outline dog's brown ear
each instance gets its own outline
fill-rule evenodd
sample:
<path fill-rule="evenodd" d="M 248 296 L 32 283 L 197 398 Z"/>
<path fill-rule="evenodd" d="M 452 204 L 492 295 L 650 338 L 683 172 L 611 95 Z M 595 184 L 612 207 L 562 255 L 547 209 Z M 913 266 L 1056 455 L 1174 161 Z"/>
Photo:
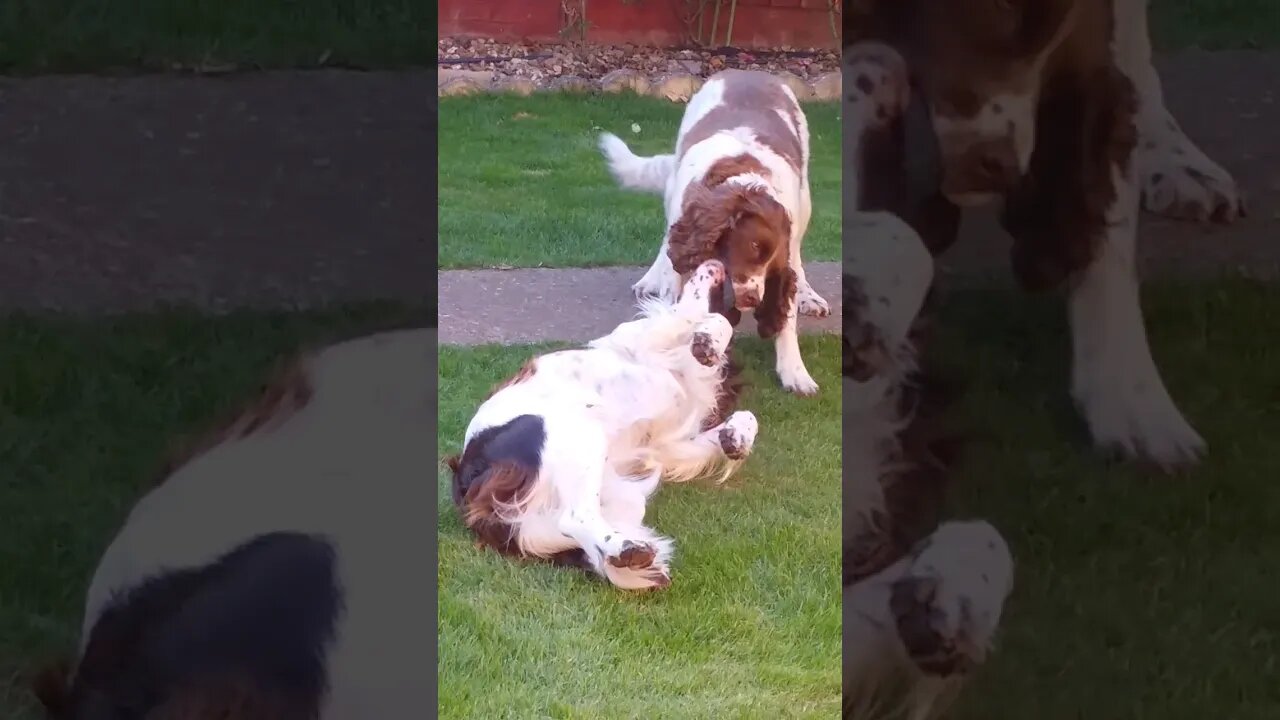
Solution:
<path fill-rule="evenodd" d="M 780 269 L 771 269 L 766 276 L 763 296 L 754 316 L 757 322 L 758 335 L 762 338 L 767 339 L 777 336 L 787 320 L 788 312 L 794 304 L 797 287 L 796 273 L 789 265 Z"/>
<path fill-rule="evenodd" d="M 71 673 L 71 663 L 63 659 L 48 664 L 36 672 L 31 679 L 31 691 L 44 709 L 46 717 L 55 720 L 65 717 L 68 710 L 69 688 Z"/>
<path fill-rule="evenodd" d="M 669 257 L 676 272 L 682 275 L 692 272 L 705 261 L 715 257 L 717 244 L 722 236 L 731 229 L 740 212 L 739 204 L 723 202 L 716 192 L 700 184 L 693 184 L 688 188 L 681 216 L 669 229 L 667 239 Z"/>
<path fill-rule="evenodd" d="M 1024 288 L 1031 291 L 1058 289 L 1089 266 L 1109 226 L 1107 212 L 1115 198 L 1114 171 L 1129 164 L 1138 137 L 1134 121 L 1138 101 L 1131 81 L 1114 67 L 1105 67 L 1083 76 L 1058 81 L 1042 96 L 1036 122 L 1036 142 L 1028 171 L 1007 196 L 1000 222 L 1013 238 L 1011 260 L 1017 279 Z"/>

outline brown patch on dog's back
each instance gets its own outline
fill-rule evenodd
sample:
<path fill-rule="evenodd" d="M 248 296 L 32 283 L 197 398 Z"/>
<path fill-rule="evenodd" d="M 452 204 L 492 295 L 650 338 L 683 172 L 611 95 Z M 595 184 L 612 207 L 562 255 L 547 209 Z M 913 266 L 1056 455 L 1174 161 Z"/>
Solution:
<path fill-rule="evenodd" d="M 730 178 L 749 173 L 754 173 L 762 176 L 767 180 L 772 176 L 769 171 L 756 157 L 744 153 L 735 156 L 719 159 L 709 167 L 703 177 L 702 183 L 708 187 L 713 188 L 721 184 Z"/>
<path fill-rule="evenodd" d="M 180 468 L 217 446 L 278 428 L 305 408 L 311 400 L 314 390 L 311 384 L 307 366 L 304 361 L 295 361 L 283 366 L 253 400 L 211 430 L 191 441 L 180 443 L 163 467 L 154 484 L 159 485 Z"/>
<path fill-rule="evenodd" d="M 47 717 L 56 720 L 62 718 L 68 710 L 72 665 L 70 661 L 61 659 L 44 666 L 32 676 L 31 685 L 32 693 L 44 709 Z"/>
<path fill-rule="evenodd" d="M 148 720 L 302 720 L 313 710 L 282 695 L 264 693 L 251 678 L 228 677 L 217 679 L 209 679 L 197 686 L 182 688 L 146 716 Z"/>
<path fill-rule="evenodd" d="M 533 376 L 536 373 L 537 357 L 528 360 L 523 364 L 515 374 L 493 387 L 488 394 L 485 399 L 489 399 L 502 390 L 510 386 L 524 382 Z"/>
<path fill-rule="evenodd" d="M 722 102 L 697 121 L 680 140 L 676 155 L 681 158 L 689 148 L 721 131 L 744 127 L 750 128 L 757 141 L 781 157 L 798 172 L 803 166 L 804 155 L 799 136 L 799 108 L 784 91 L 782 82 L 767 73 L 736 70 L 726 70 L 711 77 L 708 82 L 721 78 L 725 84 Z"/>

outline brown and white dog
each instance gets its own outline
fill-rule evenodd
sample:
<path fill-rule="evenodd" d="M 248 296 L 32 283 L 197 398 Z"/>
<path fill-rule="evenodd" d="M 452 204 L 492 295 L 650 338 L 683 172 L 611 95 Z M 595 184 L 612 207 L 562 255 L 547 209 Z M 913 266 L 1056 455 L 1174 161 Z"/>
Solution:
<path fill-rule="evenodd" d="M 87 594 L 78 659 L 42 674 L 35 689 L 53 720 L 133 719 L 338 720 L 415 717 L 434 702 L 434 694 L 422 681 L 422 660 L 436 641 L 431 606 L 435 584 L 431 561 L 421 554 L 434 540 L 429 473 L 436 464 L 430 438 L 435 434 L 435 381 L 430 371 L 437 338 L 434 328 L 380 334 L 335 345 L 299 360 L 244 410 L 183 455 L 137 503 L 99 561 Z"/>
<path fill-rule="evenodd" d="M 945 410 L 953 394 L 927 362 L 927 307 L 934 279 L 933 259 L 916 231 L 890 212 L 847 211 L 843 229 L 843 457 L 844 717 L 865 720 L 899 717 L 922 720 L 939 712 L 987 656 L 1012 586 L 1013 562 L 1005 541 L 990 524 L 980 520 L 942 522 L 940 511 L 958 460 L 963 437 L 948 429 Z M 854 128 L 846 164 L 846 208 L 855 208 L 859 189 L 879 179 L 863 176 L 859 142 L 883 133 L 906 99 L 889 83 L 876 95 L 853 89 L 854 100 L 844 109 L 846 126 Z"/>
<path fill-rule="evenodd" d="M 845 53 L 846 72 L 857 93 L 911 96 L 896 132 L 886 136 L 903 146 L 898 152 L 867 152 L 894 161 L 871 170 L 879 186 L 862 187 L 862 207 L 895 211 L 914 226 L 934 253 L 943 252 L 957 237 L 960 208 L 1003 199 L 1002 224 L 1013 238 L 1012 259 L 1015 275 L 1028 290 L 1067 287 L 1073 351 L 1072 394 L 1098 446 L 1169 469 L 1195 462 L 1205 444 L 1178 409 L 1164 385 L 1150 351 L 1139 301 L 1135 243 L 1141 191 L 1135 160 L 1144 116 L 1148 124 L 1159 98 L 1153 72 L 1139 86 L 1129 77 L 1149 65 L 1149 52 L 1122 40 L 1135 32 L 1141 8 L 1123 0 L 986 1 L 869 0 L 856 24 L 858 42 Z M 1202 211 L 1227 219 L 1239 213 L 1233 186 L 1203 187 Z M 907 159 L 912 153 L 935 156 L 936 164 Z M 1198 202 L 1184 198 L 1178 205 L 1183 213 Z M 1178 182 L 1179 193 L 1195 195 L 1194 188 Z M 884 88 L 885 84 L 903 84 L 909 75 L 911 87 Z M 1175 182 L 1169 177 L 1151 177 L 1151 183 Z"/>
<path fill-rule="evenodd" d="M 819 390 L 801 358 L 797 333 L 797 315 L 827 316 L 830 306 L 808 285 L 801 259 L 801 245 L 812 214 L 808 181 L 809 133 L 806 119 L 792 90 L 769 73 L 729 70 L 713 75 L 689 101 L 679 130 L 675 153 L 645 158 L 636 156 L 619 137 L 605 133 L 599 143 L 617 182 L 626 188 L 663 194 L 667 227 L 658 255 L 648 272 L 633 286 L 638 295 L 674 298 L 684 278 L 706 259 L 718 258 L 727 266 L 734 300 L 726 315 L 735 326 L 743 310 L 754 310 L 761 338 L 776 338 L 776 370 L 785 389 L 808 396 Z"/>
<path fill-rule="evenodd" d="M 621 589 L 646 590 L 669 586 L 672 542 L 644 523 L 647 501 L 662 482 L 686 481 L 714 471 L 724 478 L 739 466 L 753 448 L 758 428 L 755 416 L 747 411 L 731 412 L 736 391 L 727 354 L 733 331 L 727 319 L 711 310 L 711 296 L 722 293 L 726 270 L 718 260 L 708 260 L 695 269 L 677 301 L 649 299 L 642 302 L 642 316 L 581 348 L 547 353 L 534 358 L 479 406 L 467 429 L 461 454 L 447 460 L 453 472 L 453 497 L 466 525 L 481 543 L 509 556 L 541 559 L 594 572 Z"/>

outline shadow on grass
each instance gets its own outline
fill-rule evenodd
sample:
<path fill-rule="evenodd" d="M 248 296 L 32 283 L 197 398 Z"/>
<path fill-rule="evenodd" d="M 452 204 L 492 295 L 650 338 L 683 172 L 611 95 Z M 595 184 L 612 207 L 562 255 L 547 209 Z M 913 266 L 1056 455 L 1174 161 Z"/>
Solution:
<path fill-rule="evenodd" d="M 975 424 L 994 439 L 973 449 L 952 506 L 955 516 L 988 518 L 1009 538 L 1017 563 L 1015 586 L 995 656 L 963 698 L 956 716 L 963 720 L 1018 718 L 1272 718 L 1280 716 L 1280 689 L 1273 681 L 1280 644 L 1280 608 L 1272 601 L 1280 583 L 1273 559 L 1280 550 L 1280 455 L 1273 448 L 1280 431 L 1280 377 L 1274 340 L 1280 336 L 1280 286 L 1226 278 L 1213 283 L 1153 283 L 1143 295 L 1154 355 L 1174 398 L 1209 444 L 1209 456 L 1190 475 L 1175 477 L 1155 476 L 1123 463 L 1106 462 L 1092 451 L 1067 397 L 1069 352 L 1062 301 L 1051 298 L 1027 299 L 1011 288 L 953 290 L 944 309 L 942 337 L 933 350 L 971 383 L 956 422 Z"/>

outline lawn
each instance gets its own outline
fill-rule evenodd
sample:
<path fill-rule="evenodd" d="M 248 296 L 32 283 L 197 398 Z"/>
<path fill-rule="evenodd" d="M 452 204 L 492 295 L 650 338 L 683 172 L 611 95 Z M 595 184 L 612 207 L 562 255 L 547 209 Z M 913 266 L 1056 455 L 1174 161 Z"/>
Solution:
<path fill-rule="evenodd" d="M 0 4 L 0 72 L 24 74 L 59 72 L 217 67 L 264 68 L 310 68 L 327 66 L 380 67 L 427 66 L 434 60 L 435 48 L 429 44 L 437 29 L 438 4 L 413 0 L 213 0 L 134 0 L 114 3 L 101 0 L 8 0 Z M 1280 6 L 1272 0 L 1157 0 L 1152 3 L 1153 31 L 1160 49 L 1246 47 L 1275 47 L 1280 45 Z"/>
<path fill-rule="evenodd" d="M 527 97 L 493 96 L 443 98 L 439 105 L 439 268 L 444 269 L 479 267 L 574 267 L 652 263 L 666 227 L 660 196 L 621 190 L 612 180 L 596 144 L 599 133 L 606 130 L 623 137 L 638 155 L 672 153 L 684 105 L 631 95 L 581 96 L 553 94 Z M 804 244 L 806 260 L 836 260 L 840 254 L 840 146 L 839 103 L 806 103 L 805 111 L 810 122 L 812 158 L 810 174 L 814 213 Z"/>
<path fill-rule="evenodd" d="M 1151 30 L 1157 50 L 1173 50 L 1195 47 L 1211 50 L 1238 48 L 1258 48 L 1273 49 L 1280 46 L 1280 4 L 1272 0 L 1151 0 Z"/>
<path fill-rule="evenodd" d="M 98 0 L 7 0 L 0 4 L 0 72 L 22 74 L 147 70 L 239 68 L 394 67 L 426 65 L 435 58 L 436 48 L 430 44 L 437 30 L 437 4 L 415 0 L 241 0 L 131 0 L 123 3 Z"/>
<path fill-rule="evenodd" d="M 1141 720 L 1194 718 L 1269 719 L 1280 717 L 1280 686 L 1275 681 L 1280 643 L 1280 573 L 1274 560 L 1280 553 L 1280 455 L 1274 448 L 1280 433 L 1280 350 L 1280 287 L 1234 279 L 1213 283 L 1155 283 L 1145 297 L 1154 352 L 1173 395 L 1210 445 L 1207 461 L 1187 477 L 1150 476 L 1124 464 L 1107 464 L 1090 454 L 1066 394 L 1068 351 L 1060 302 L 1010 302 L 1010 291 L 991 289 L 956 292 L 947 303 L 939 352 L 972 385 L 957 419 L 991 438 L 974 448 L 956 498 L 956 515 L 988 517 L 1008 538 L 1017 562 L 1015 586 L 995 656 L 963 698 L 955 720 L 1119 718 Z"/>
<path fill-rule="evenodd" d="M 440 718 L 560 718 L 612 720 L 627 718 L 832 718 L 837 712 L 840 686 L 839 505 L 839 445 L 838 342 L 832 337 L 802 339 L 806 362 L 823 389 L 817 398 L 803 399 L 783 394 L 772 375 L 772 348 L 760 341 L 744 341 L 738 348 L 751 385 L 742 402 L 761 419 L 757 448 L 739 473 L 720 489 L 706 484 L 663 487 L 650 507 L 647 520 L 677 540 L 672 587 L 664 592 L 630 595 L 575 571 L 515 563 L 474 547 L 449 499 L 447 473 L 440 476 L 439 624 Z M 456 452 L 475 406 L 493 384 L 515 371 L 535 347 L 441 348 L 439 445 L 442 455 Z"/>
<path fill-rule="evenodd" d="M 73 650 L 78 639 L 84 593 L 99 556 L 133 504 L 158 471 L 167 448 L 182 434 L 196 432 L 256 391 L 269 367 L 301 348 L 385 328 L 429 324 L 427 310 L 389 305 L 368 305 L 297 314 L 238 312 L 217 318 L 181 311 L 91 319 L 0 315 L 0 719 L 36 718 L 25 680 L 34 662 Z"/>

